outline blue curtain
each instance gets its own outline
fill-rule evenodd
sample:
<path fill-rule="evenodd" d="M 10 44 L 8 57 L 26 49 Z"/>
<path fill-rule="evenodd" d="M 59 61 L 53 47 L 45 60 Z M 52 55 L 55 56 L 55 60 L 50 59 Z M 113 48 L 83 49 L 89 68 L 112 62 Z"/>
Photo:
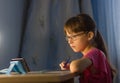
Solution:
<path fill-rule="evenodd" d="M 25 0 L 0 0 L 0 69 L 8 68 L 9 67 L 11 58 L 15 58 L 16 57 L 19 55 L 19 49 L 21 37 L 21 30 L 24 18 L 22 17 L 24 17 L 24 13 L 26 2 Z"/>
<path fill-rule="evenodd" d="M 59 63 L 67 57 L 67 55 L 72 56 L 70 55 L 74 54 L 70 47 L 67 44 L 67 43 L 64 38 L 63 30 L 64 22 L 70 17 L 79 13 L 79 5 L 78 0 L 31 0 L 31 3 L 29 9 L 29 13 L 26 27 L 25 34 L 23 41 L 22 51 L 21 56 L 25 58 L 28 64 L 28 65 L 32 71 L 39 70 L 46 70 L 50 69 L 54 70 L 59 69 Z M 79 58 L 79 54 L 76 54 L 75 58 L 77 55 Z"/>
<path fill-rule="evenodd" d="M 51 69 L 55 69 L 59 68 L 59 63 L 67 57 L 67 55 L 72 56 L 73 58 L 74 59 L 80 57 L 80 54 L 75 54 L 67 44 L 67 43 L 64 38 L 63 28 L 64 24 L 65 21 L 70 17 L 75 15 L 79 13 L 79 10 L 82 12 L 90 14 L 95 19 L 97 26 L 97 27 L 102 34 L 108 46 L 110 57 L 110 59 L 113 65 L 117 68 L 118 72 L 116 83 L 120 83 L 120 64 L 119 66 L 120 60 L 120 39 L 119 35 L 120 31 L 120 8 L 119 3 L 120 5 L 120 0 L 33 0 L 29 0 L 31 3 L 29 7 L 28 14 L 26 18 L 29 18 L 25 21 L 24 21 L 26 2 L 28 1 L 24 0 L 0 0 L 0 12 L 1 10 L 0 17 L 0 65 L 0 69 L 8 67 L 10 59 L 19 56 L 19 52 L 20 52 L 20 56 L 25 58 L 31 70 Z M 26 26 L 25 33 L 26 34 L 22 35 L 22 28 L 24 27 Z M 21 42 L 21 36 L 24 37 L 22 43 Z M 80 1 L 80 5 L 81 9 L 79 9 L 79 1 Z M 24 22 L 28 22 L 24 25 L 23 27 Z M 74 58 L 72 55 L 75 55 Z M 18 47 L 23 47 L 21 48 Z"/>
<path fill-rule="evenodd" d="M 120 25 L 120 7 L 119 3 L 120 5 L 120 0 L 91 0 L 93 13 L 93 16 L 97 24 L 97 26 L 99 30 L 102 34 L 104 38 L 107 43 L 110 57 L 110 59 L 113 65 L 117 68 L 118 72 L 117 78 L 116 79 L 116 83 L 119 83 L 120 81 L 120 63 L 119 65 L 120 61 L 120 35 L 119 37 L 120 31 L 120 27 L 119 29 Z"/>

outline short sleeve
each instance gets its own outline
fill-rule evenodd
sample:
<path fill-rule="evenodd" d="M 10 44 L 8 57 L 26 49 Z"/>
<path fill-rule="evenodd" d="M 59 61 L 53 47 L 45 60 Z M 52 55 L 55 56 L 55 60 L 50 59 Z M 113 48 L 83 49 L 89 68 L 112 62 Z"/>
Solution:
<path fill-rule="evenodd" d="M 88 58 L 92 61 L 93 66 L 100 71 L 106 72 L 107 74 L 106 62 L 106 58 L 103 52 L 97 49 L 94 49 L 86 55 L 84 56 Z"/>

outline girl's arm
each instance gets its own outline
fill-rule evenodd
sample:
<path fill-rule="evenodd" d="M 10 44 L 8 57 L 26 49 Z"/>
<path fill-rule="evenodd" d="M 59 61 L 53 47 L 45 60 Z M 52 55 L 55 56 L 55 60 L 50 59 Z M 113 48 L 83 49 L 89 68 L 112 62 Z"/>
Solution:
<path fill-rule="evenodd" d="M 70 63 L 70 71 L 73 73 L 77 73 L 75 72 L 80 73 L 81 73 L 88 67 L 92 64 L 92 62 L 89 58 L 83 57 L 82 58 L 75 60 Z"/>

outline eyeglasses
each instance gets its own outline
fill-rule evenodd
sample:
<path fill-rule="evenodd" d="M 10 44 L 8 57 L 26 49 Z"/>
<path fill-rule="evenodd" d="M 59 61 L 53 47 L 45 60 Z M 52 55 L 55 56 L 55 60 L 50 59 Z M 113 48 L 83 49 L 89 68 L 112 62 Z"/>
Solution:
<path fill-rule="evenodd" d="M 75 41 L 78 37 L 79 36 L 83 35 L 85 33 L 83 32 L 84 33 L 80 33 L 70 36 L 66 36 L 65 39 L 66 37 L 66 41 L 71 41 L 69 40 Z"/>

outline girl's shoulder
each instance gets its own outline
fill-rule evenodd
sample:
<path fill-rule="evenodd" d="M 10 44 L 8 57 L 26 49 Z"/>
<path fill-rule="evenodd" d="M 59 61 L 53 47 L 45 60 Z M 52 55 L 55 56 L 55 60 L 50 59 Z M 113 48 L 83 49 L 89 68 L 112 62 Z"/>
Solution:
<path fill-rule="evenodd" d="M 94 48 L 90 49 L 90 50 L 85 56 L 98 53 L 99 51 L 100 53 L 100 50 L 96 48 Z"/>
<path fill-rule="evenodd" d="M 90 50 L 85 56 L 85 57 L 92 58 L 98 58 L 106 56 L 105 55 L 102 51 L 96 48 L 94 48 Z"/>

